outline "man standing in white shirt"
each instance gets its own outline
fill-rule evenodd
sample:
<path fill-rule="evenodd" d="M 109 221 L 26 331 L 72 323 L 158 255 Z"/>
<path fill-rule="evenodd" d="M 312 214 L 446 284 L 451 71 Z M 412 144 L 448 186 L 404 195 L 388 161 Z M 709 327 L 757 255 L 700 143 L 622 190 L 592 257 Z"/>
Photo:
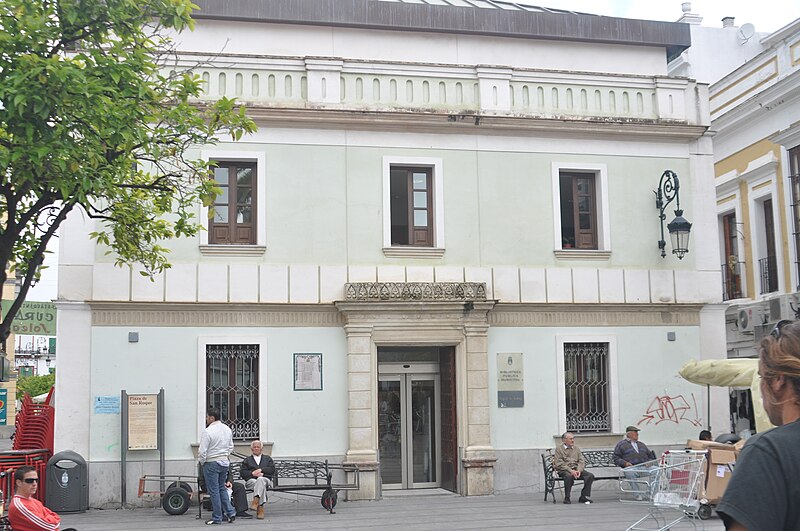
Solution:
<path fill-rule="evenodd" d="M 212 507 L 212 519 L 205 522 L 206 525 L 214 525 L 221 524 L 224 516 L 232 524 L 235 520 L 236 512 L 231 503 L 226 490 L 225 484 L 228 478 L 229 466 L 229 456 L 234 448 L 231 429 L 220 421 L 221 416 L 218 409 L 210 408 L 207 413 L 206 420 L 206 428 L 201 436 L 200 447 L 198 453 L 198 460 L 203 466 L 203 474 L 205 479 L 207 491 L 211 497 Z"/>
<path fill-rule="evenodd" d="M 274 463 L 271 457 L 262 454 L 263 444 L 259 441 L 253 441 L 251 444 L 252 455 L 244 459 L 241 466 L 241 476 L 246 482 L 247 489 L 253 489 L 254 495 L 251 507 L 257 511 L 257 519 L 264 519 L 264 505 L 267 501 L 267 488 L 273 485 L 271 478 L 275 472 Z"/>

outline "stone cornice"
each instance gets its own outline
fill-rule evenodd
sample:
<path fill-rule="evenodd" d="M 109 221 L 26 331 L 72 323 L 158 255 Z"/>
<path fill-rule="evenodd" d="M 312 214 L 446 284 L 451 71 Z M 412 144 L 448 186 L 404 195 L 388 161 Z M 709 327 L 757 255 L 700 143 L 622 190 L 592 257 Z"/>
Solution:
<path fill-rule="evenodd" d="M 699 312 L 703 305 L 677 304 L 594 304 L 498 304 L 488 315 L 489 326 L 500 327 L 565 326 L 667 326 L 698 326 L 700 322 Z"/>
<path fill-rule="evenodd" d="M 589 118 L 582 119 L 572 116 L 532 117 L 491 115 L 468 113 L 464 114 L 432 113 L 405 111 L 278 108 L 247 104 L 248 115 L 258 122 L 263 121 L 273 127 L 301 128 L 308 127 L 319 129 L 357 128 L 363 130 L 432 132 L 437 133 L 454 132 L 458 133 L 513 134 L 539 132 L 560 133 L 571 136 L 598 134 L 641 138 L 643 136 L 658 138 L 695 139 L 703 135 L 708 128 L 704 125 L 690 125 L 683 121 L 637 119 Z"/>
<path fill-rule="evenodd" d="M 344 325 L 344 318 L 333 305 L 269 304 L 195 303 L 191 304 L 173 303 L 159 303 L 101 302 L 91 304 L 93 326 L 159 326 L 182 327 L 198 326 L 227 327 L 250 326 L 277 327 L 339 327 Z"/>

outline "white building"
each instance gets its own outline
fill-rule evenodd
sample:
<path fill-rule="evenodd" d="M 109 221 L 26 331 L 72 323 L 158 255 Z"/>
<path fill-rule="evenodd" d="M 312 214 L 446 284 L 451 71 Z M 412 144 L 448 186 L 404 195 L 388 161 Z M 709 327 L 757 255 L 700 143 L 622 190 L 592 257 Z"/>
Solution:
<path fill-rule="evenodd" d="M 371 0 L 264 0 L 245 3 L 201 1 L 196 32 L 179 36 L 183 65 L 215 59 L 197 71 L 208 84 L 204 100 L 227 94 L 245 102 L 260 131 L 238 143 L 198 149 L 196 155 L 217 161 L 216 180 L 227 189 L 206 232 L 196 239 L 170 242 L 173 268 L 152 283 L 131 270 L 118 268 L 88 237 L 93 225 L 75 214 L 61 232 L 56 447 L 76 450 L 90 462 L 91 505 L 113 505 L 120 500 L 120 416 L 94 411 L 95 399 L 165 389 L 167 470 L 190 474 L 207 404 L 220 405 L 243 445 L 254 437 L 270 442 L 273 457 L 330 458 L 360 465 L 362 487 L 350 499 L 374 499 L 385 489 L 439 486 L 466 495 L 541 490 L 541 455 L 567 429 L 577 432 L 581 447 L 612 447 L 629 423 L 642 426 L 642 439 L 654 447 L 684 442 L 710 423 L 715 432 L 727 431 L 727 394 L 711 395 L 676 376 L 686 360 L 725 356 L 724 329 L 706 86 L 667 73 L 667 62 L 691 44 L 686 24 L 617 19 L 523 7 L 501 1 L 407 3 Z M 666 169 L 680 176 L 680 203 L 692 224 L 690 251 L 683 260 L 659 254 L 661 227 L 653 193 Z M 127 452 L 129 494 L 141 472 L 158 470 L 156 452 Z M 673 219 L 674 202 L 667 208 L 665 224 Z M 321 362 L 321 381 L 312 366 Z"/>

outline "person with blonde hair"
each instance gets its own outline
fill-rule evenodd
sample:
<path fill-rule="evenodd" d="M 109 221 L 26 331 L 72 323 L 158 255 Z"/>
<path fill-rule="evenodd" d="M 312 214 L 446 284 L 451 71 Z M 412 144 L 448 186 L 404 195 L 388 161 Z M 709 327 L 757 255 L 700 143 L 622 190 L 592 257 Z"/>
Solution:
<path fill-rule="evenodd" d="M 800 321 L 779 321 L 769 336 L 760 342 L 759 363 L 760 387 L 763 405 L 774 428 L 751 437 L 745 445 L 737 461 L 733 476 L 717 509 L 728 531 L 795 531 L 800 529 L 800 460 L 800 352 Z"/>

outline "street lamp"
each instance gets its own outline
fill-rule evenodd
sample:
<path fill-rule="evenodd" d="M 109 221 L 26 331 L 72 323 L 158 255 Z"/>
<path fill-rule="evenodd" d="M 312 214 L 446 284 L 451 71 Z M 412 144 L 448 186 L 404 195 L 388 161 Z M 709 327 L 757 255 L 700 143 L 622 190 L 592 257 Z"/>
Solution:
<path fill-rule="evenodd" d="M 669 204 L 675 199 L 676 203 L 675 218 L 667 226 L 674 254 L 681 260 L 688 251 L 689 236 L 692 224 L 683 217 L 683 211 L 680 207 L 679 191 L 680 186 L 677 174 L 670 170 L 665 170 L 661 177 L 658 189 L 654 192 L 656 196 L 656 208 L 658 209 L 661 228 L 661 237 L 658 243 L 662 258 L 666 256 L 665 248 L 666 244 L 664 232 L 664 223 L 666 216 L 664 212 Z"/>

